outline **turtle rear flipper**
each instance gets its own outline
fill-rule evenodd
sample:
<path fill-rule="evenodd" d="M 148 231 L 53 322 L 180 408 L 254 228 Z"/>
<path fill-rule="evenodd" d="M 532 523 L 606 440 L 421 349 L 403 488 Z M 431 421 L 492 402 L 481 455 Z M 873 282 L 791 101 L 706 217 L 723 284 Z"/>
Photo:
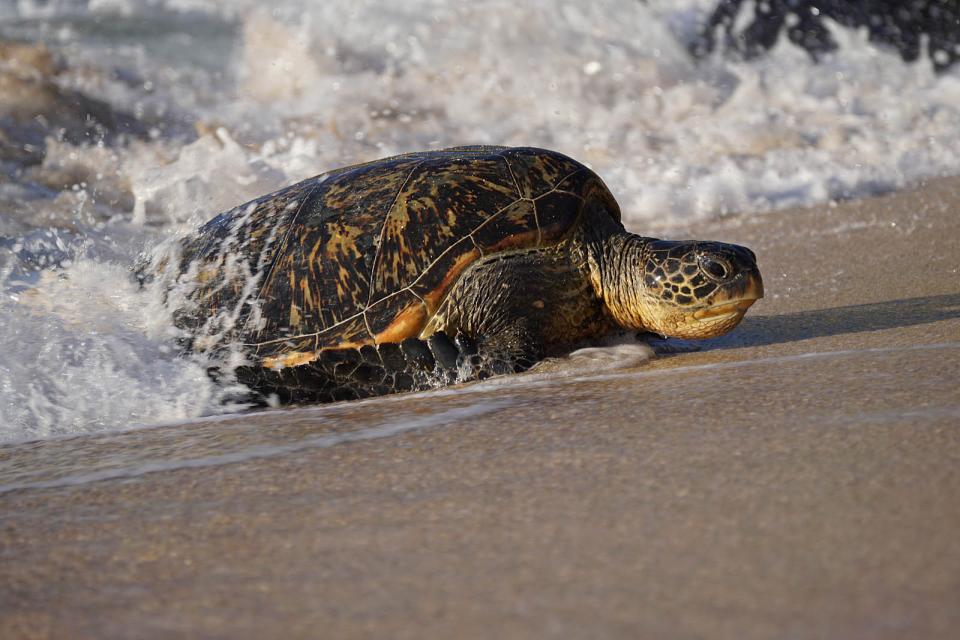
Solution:
<path fill-rule="evenodd" d="M 538 359 L 527 341 L 517 338 L 476 341 L 462 333 L 451 339 L 446 333 L 437 331 L 426 339 L 408 338 L 399 343 L 386 343 L 375 346 L 367 345 L 360 348 L 328 349 L 323 351 L 316 360 L 299 366 L 276 369 L 242 367 L 236 370 L 237 380 L 253 389 L 265 398 L 274 396 L 283 403 L 325 402 L 370 397 L 405 391 L 421 391 L 453 383 L 484 379 L 493 376 L 526 370 Z M 495 349 L 483 349 L 484 344 L 502 345 Z"/>
<path fill-rule="evenodd" d="M 265 399 L 273 396 L 282 403 L 326 402 L 364 398 L 399 392 L 425 390 L 455 381 L 458 362 L 455 357 L 450 368 L 449 339 L 433 338 L 427 341 L 409 337 L 401 343 L 385 343 L 378 345 L 365 345 L 360 348 L 325 349 L 313 361 L 296 366 L 273 369 L 257 367 L 241 367 L 236 370 L 237 380 L 251 388 Z"/>

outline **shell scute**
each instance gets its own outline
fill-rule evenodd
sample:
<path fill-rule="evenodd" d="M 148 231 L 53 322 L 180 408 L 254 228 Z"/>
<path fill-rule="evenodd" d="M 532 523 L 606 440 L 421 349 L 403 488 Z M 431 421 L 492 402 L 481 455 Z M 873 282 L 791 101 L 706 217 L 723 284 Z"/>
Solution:
<path fill-rule="evenodd" d="M 198 233 L 184 241 L 180 256 L 178 281 L 192 280 L 186 303 L 173 314 L 176 326 L 192 328 L 194 349 L 204 350 L 221 342 L 225 336 L 234 335 L 244 324 L 252 309 L 250 293 L 262 285 L 262 278 L 282 248 L 284 239 L 292 226 L 296 213 L 316 187 L 314 180 L 307 180 L 237 207 L 217 216 L 201 227 Z"/>
<path fill-rule="evenodd" d="M 515 248 L 536 246 L 541 238 L 533 200 L 518 200 L 488 220 L 471 234 L 475 243 L 480 247 L 485 254 Z"/>
<path fill-rule="evenodd" d="M 425 302 L 429 314 L 433 313 L 439 306 L 447 292 L 462 272 L 466 268 L 480 257 L 481 252 L 469 236 L 460 240 L 445 251 L 425 269 L 423 273 L 411 287 L 412 291 Z"/>
<path fill-rule="evenodd" d="M 441 159 L 425 161 L 415 169 L 395 200 L 383 223 L 382 236 L 372 270 L 370 301 L 374 301 L 410 285 L 427 269 L 440 253 L 517 199 L 516 189 L 503 160 L 497 157 L 487 158 Z M 429 230 L 428 239 L 425 243 L 425 230 Z"/>
<path fill-rule="evenodd" d="M 536 209 L 542 236 L 542 243 L 547 244 L 552 244 L 564 237 L 579 215 L 584 201 L 577 196 L 569 193 L 554 191 L 536 200 Z"/>
<path fill-rule="evenodd" d="M 583 169 L 583 165 L 559 153 L 539 149 L 519 148 L 504 151 L 503 155 L 509 165 L 522 197 L 530 199 L 534 199 L 555 188 L 558 183 L 571 174 Z"/>
<path fill-rule="evenodd" d="M 320 182 L 300 212 L 286 242 L 260 292 L 261 315 L 267 319 L 256 335 L 267 337 L 285 328 L 295 333 L 317 333 L 363 311 L 368 302 L 369 285 L 368 278 L 376 232 L 386 210 L 419 160 L 407 158 L 394 162 L 366 165 L 335 172 Z M 289 306 L 300 310 L 296 315 L 284 313 Z"/>
<path fill-rule="evenodd" d="M 402 290 L 394 294 L 382 299 L 369 306 L 364 315 L 374 342 L 378 343 L 387 342 L 396 342 L 412 335 L 418 334 L 427 321 L 427 310 L 422 300 L 409 290 Z"/>

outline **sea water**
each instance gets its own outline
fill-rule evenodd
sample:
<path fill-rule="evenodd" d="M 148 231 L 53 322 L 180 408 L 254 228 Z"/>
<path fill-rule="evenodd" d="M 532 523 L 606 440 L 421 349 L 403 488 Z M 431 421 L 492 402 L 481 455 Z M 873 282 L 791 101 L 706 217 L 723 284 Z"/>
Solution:
<path fill-rule="evenodd" d="M 129 268 L 141 253 L 157 253 L 219 211 L 330 168 L 402 152 L 465 144 L 533 145 L 557 149 L 586 163 L 603 177 L 620 202 L 629 228 L 653 234 L 672 225 L 736 213 L 758 215 L 774 209 L 881 193 L 960 167 L 960 70 L 934 76 L 928 59 L 906 64 L 893 52 L 868 44 L 866 34 L 834 28 L 841 52 L 815 66 L 804 52 L 781 42 L 763 59 L 736 63 L 718 57 L 695 64 L 683 47 L 713 3 L 700 1 L 512 2 L 499 1 L 317 2 L 229 0 L 19 0 L 0 4 L 0 405 L 0 441 L 35 439 L 173 422 L 235 409 L 206 374 L 207 363 L 180 355 L 169 311 L 158 291 L 135 283 Z M 638 354 L 622 349 L 579 358 L 603 368 L 621 352 L 632 363 Z M 93 124 L 77 117 L 78 100 L 99 117 Z"/>

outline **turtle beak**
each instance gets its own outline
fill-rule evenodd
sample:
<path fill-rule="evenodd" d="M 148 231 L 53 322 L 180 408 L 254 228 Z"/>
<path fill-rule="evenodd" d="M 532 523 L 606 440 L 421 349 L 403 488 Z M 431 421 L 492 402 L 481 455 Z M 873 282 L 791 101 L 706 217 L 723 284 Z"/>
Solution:
<path fill-rule="evenodd" d="M 706 309 L 697 310 L 694 314 L 694 318 L 701 320 L 722 316 L 736 314 L 742 315 L 754 304 L 756 298 L 744 299 L 734 301 L 730 301 L 712 306 Z"/>
<path fill-rule="evenodd" d="M 753 270 L 748 276 L 749 279 L 744 298 L 752 297 L 754 301 L 764 297 L 764 288 L 762 278 L 758 270 Z"/>
<path fill-rule="evenodd" d="M 743 275 L 745 281 L 742 286 L 735 289 L 730 298 L 704 309 L 700 309 L 693 314 L 697 320 L 713 319 L 722 316 L 735 315 L 742 316 L 756 301 L 764 296 L 764 289 L 762 279 L 758 271 L 754 269 Z"/>

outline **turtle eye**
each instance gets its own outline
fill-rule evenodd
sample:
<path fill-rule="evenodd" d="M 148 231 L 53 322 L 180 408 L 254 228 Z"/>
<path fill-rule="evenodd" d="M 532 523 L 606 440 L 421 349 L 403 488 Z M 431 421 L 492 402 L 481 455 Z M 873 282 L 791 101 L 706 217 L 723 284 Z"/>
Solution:
<path fill-rule="evenodd" d="M 700 267 L 705 274 L 712 279 L 720 281 L 726 280 L 732 272 L 732 268 L 725 260 L 709 256 L 700 256 L 699 261 Z"/>

